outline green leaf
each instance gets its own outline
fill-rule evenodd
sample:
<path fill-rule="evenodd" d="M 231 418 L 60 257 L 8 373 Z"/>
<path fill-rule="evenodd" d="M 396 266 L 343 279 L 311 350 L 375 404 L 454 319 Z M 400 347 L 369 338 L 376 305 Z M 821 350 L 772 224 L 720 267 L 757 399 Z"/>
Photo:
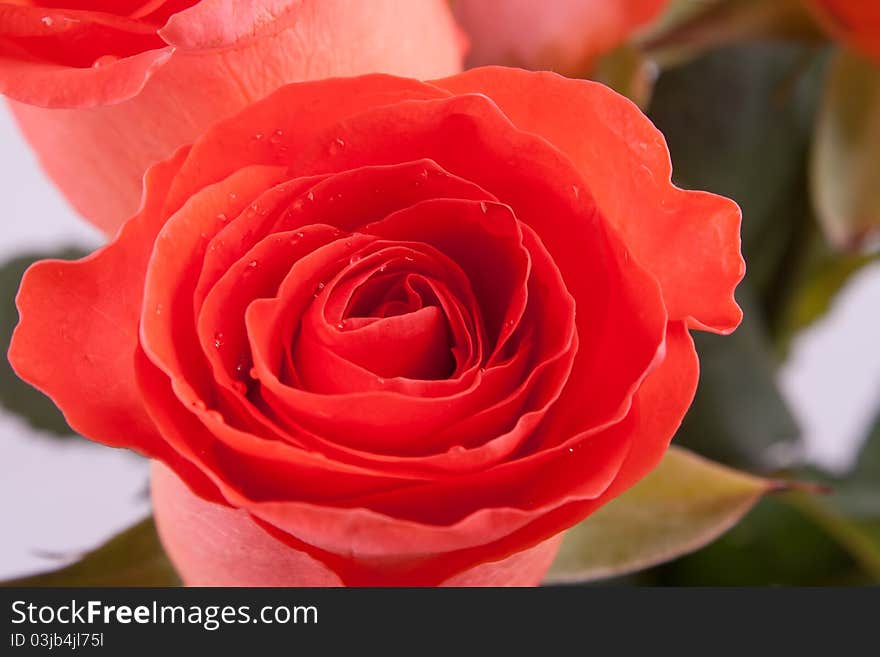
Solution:
<path fill-rule="evenodd" d="M 841 544 L 812 519 L 790 504 L 785 494 L 766 497 L 739 523 L 718 540 L 693 554 L 638 574 L 633 583 L 641 585 L 664 586 L 815 586 L 869 584 L 871 579 Z"/>
<path fill-rule="evenodd" d="M 547 583 L 583 582 L 634 572 L 693 551 L 712 541 L 731 527 L 766 493 L 780 487 L 780 483 L 745 474 L 706 460 L 688 451 L 673 447 L 667 453 L 660 465 L 639 483 L 581 523 L 567 532 L 559 554 L 546 579 Z"/>
<path fill-rule="evenodd" d="M 73 434 L 60 411 L 46 396 L 18 378 L 5 357 L 0 365 L 0 405 L 9 411 L 23 417 L 36 429 L 60 436 L 65 436 Z M 15 299 L 23 272 L 35 261 L 46 258 L 55 258 L 69 260 L 81 257 L 86 254 L 74 249 L 69 248 L 49 254 L 35 254 L 22 256 L 3 263 L 0 267 L 0 349 L 6 355 L 14 328 L 18 321 Z"/>
<path fill-rule="evenodd" d="M 811 161 L 811 189 L 816 212 L 829 239 L 839 248 L 852 250 L 861 248 L 880 238 L 880 68 L 855 54 L 841 49 L 833 58 L 817 122 Z"/>
<path fill-rule="evenodd" d="M 76 563 L 54 571 L 3 583 L 2 586 L 36 587 L 67 586 L 178 586 L 181 582 L 165 554 L 157 535 L 153 519 L 149 517 L 136 525 L 113 537 L 102 546 L 88 553 Z"/>

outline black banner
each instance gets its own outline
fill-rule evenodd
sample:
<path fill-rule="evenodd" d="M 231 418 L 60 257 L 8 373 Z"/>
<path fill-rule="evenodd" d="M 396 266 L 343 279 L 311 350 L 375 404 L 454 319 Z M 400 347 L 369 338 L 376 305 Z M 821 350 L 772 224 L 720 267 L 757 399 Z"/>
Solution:
<path fill-rule="evenodd" d="M 700 655 L 741 651 L 764 653 L 772 645 L 789 654 L 802 647 L 812 653 L 821 648 L 842 655 L 877 654 L 876 628 L 880 617 L 880 589 L 687 589 L 546 587 L 535 589 L 124 589 L 104 588 L 2 589 L 2 655 L 49 654 L 151 654 L 197 647 L 200 655 L 212 650 L 253 654 L 293 654 L 305 649 L 320 650 L 320 654 L 394 652 L 417 655 L 439 651 L 472 654 L 477 650 L 540 649 L 542 654 L 556 652 L 592 653 L 694 649 Z"/>

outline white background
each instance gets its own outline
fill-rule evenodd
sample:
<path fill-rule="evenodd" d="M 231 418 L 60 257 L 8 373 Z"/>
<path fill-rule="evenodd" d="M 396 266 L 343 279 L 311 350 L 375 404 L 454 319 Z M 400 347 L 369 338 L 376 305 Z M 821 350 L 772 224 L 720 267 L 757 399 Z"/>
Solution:
<path fill-rule="evenodd" d="M 0 579 L 54 567 L 99 544 L 105 537 L 131 524 L 148 512 L 146 463 L 131 453 L 78 440 L 59 441 L 36 432 L 18 418 L 0 410 Z M 838 299 L 831 313 L 799 338 L 780 376 L 782 387 L 806 435 L 808 458 L 836 471 L 848 468 L 880 401 L 880 351 L 877 340 L 880 328 L 880 264 L 860 272 Z M 102 242 L 99 233 L 77 218 L 39 171 L 33 156 L 19 136 L 6 109 L 0 107 L 0 194 L 3 224 L 0 245 L 0 262 L 27 251 L 49 250 L 66 245 L 92 247 Z"/>

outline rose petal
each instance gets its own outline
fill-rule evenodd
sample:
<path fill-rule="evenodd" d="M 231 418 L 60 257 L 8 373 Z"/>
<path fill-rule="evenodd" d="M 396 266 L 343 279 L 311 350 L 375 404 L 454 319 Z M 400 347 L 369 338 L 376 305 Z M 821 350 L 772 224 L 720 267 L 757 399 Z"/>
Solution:
<path fill-rule="evenodd" d="M 489 95 L 518 128 L 544 137 L 565 153 L 577 165 L 602 214 L 617 227 L 634 256 L 660 279 L 670 319 L 687 319 L 691 327 L 727 334 L 739 324 L 742 314 L 734 299 L 733 290 L 744 275 L 745 265 L 741 255 L 739 233 L 741 214 L 733 200 L 707 193 L 680 190 L 670 183 L 671 164 L 664 138 L 633 103 L 600 84 L 581 80 L 570 80 L 551 73 L 535 73 L 489 66 L 433 83 L 456 94 L 477 92 Z"/>

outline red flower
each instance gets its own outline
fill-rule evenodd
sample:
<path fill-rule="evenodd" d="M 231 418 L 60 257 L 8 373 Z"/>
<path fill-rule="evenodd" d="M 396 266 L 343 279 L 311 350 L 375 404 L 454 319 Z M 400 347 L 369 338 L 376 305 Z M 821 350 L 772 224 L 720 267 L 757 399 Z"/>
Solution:
<path fill-rule="evenodd" d="M 463 46 L 444 0 L 376 0 L 354 3 L 347 0 L 98 0 L 61 2 L 0 1 L 0 92 L 10 97 L 14 114 L 46 171 L 79 212 L 111 236 L 123 218 L 136 212 L 143 174 L 150 164 L 170 156 L 178 146 L 191 142 L 209 126 L 289 82 L 380 71 L 422 78 L 459 72 Z"/>
<path fill-rule="evenodd" d="M 830 34 L 875 61 L 880 62 L 880 3 L 876 0 L 807 0 L 808 6 L 812 8 L 818 19 Z"/>
<path fill-rule="evenodd" d="M 732 201 L 708 193 L 683 191 L 671 185 L 669 155 L 662 136 L 632 103 L 599 84 L 510 69 L 488 67 L 429 84 L 380 75 L 290 85 L 209 130 L 200 140 L 148 172 L 142 209 L 108 247 L 79 262 L 42 261 L 26 273 L 19 297 L 20 319 L 9 358 L 20 375 L 52 396 L 77 431 L 106 444 L 133 448 L 163 463 L 154 480 L 157 520 L 166 545 L 187 582 L 215 584 L 537 583 L 552 558 L 558 535 L 640 479 L 659 461 L 689 405 L 697 382 L 697 361 L 688 328 L 729 333 L 741 318 L 732 294 L 745 269 L 739 250 L 740 211 Z"/>
<path fill-rule="evenodd" d="M 612 49 L 659 15 L 669 0 L 456 0 L 453 5 L 456 17 L 472 40 L 468 60 L 471 65 L 506 64 L 535 69 L 549 69 L 577 76 L 585 72 L 594 58 Z"/>

